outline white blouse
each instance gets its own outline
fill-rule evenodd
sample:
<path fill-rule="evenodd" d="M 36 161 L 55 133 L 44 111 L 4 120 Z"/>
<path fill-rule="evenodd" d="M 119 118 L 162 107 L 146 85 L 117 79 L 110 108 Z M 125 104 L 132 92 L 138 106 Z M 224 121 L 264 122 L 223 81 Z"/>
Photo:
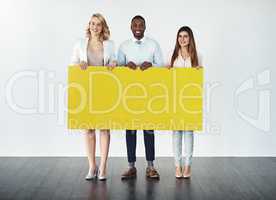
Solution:
<path fill-rule="evenodd" d="M 71 64 L 78 64 L 83 61 L 88 63 L 87 46 L 88 48 L 88 38 L 84 39 L 81 39 L 78 41 L 74 47 L 73 54 L 71 60 Z M 104 41 L 103 42 L 103 64 L 106 65 L 110 64 L 112 61 L 116 61 L 116 57 L 115 52 L 114 42 L 110 40 L 106 40 Z"/>
<path fill-rule="evenodd" d="M 185 59 L 180 55 L 182 54 L 179 54 L 177 58 L 175 60 L 173 64 L 173 67 L 180 68 L 188 68 L 192 67 L 191 58 L 189 57 Z M 198 58 L 199 66 L 202 66 L 202 58 L 201 54 L 198 53 Z M 168 57 L 167 62 L 168 64 L 166 65 L 170 65 L 171 61 L 171 58 L 173 53 L 171 52 Z"/>

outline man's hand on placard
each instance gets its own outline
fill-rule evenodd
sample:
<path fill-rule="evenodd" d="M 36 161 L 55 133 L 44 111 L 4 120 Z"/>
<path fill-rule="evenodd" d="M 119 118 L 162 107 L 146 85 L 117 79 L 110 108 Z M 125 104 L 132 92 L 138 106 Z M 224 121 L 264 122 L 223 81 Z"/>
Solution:
<path fill-rule="evenodd" d="M 127 63 L 126 66 L 127 67 L 133 70 L 134 70 L 138 67 L 137 66 L 134 62 L 131 61 Z"/>
<path fill-rule="evenodd" d="M 143 71 L 151 67 L 152 67 L 152 63 L 147 61 L 144 61 L 140 67 L 141 70 Z"/>

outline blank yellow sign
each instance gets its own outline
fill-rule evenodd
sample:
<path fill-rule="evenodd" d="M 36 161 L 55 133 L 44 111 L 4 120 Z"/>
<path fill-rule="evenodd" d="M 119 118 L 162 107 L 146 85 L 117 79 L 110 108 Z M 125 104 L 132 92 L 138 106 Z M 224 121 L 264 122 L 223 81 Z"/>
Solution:
<path fill-rule="evenodd" d="M 78 67 L 70 65 L 68 75 L 68 129 L 118 129 L 122 130 L 126 129 L 137 130 L 202 130 L 202 100 L 203 90 L 202 86 L 203 78 L 203 69 L 185 68 L 175 68 L 169 69 L 158 67 L 153 67 L 143 71 L 139 69 L 133 70 L 123 67 L 117 67 L 111 71 L 104 67 L 90 67 L 86 70 L 82 70 Z"/>

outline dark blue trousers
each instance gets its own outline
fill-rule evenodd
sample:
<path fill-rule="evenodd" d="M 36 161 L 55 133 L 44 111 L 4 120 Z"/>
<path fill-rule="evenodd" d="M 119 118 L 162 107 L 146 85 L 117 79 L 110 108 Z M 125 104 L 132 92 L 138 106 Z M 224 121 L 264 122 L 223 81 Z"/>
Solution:
<path fill-rule="evenodd" d="M 127 150 L 128 162 L 135 162 L 136 160 L 136 147 L 137 139 L 136 130 L 126 130 L 126 138 Z M 146 159 L 148 161 L 153 161 L 155 158 L 154 135 L 154 131 L 152 130 L 144 130 L 144 143 L 145 147 Z"/>

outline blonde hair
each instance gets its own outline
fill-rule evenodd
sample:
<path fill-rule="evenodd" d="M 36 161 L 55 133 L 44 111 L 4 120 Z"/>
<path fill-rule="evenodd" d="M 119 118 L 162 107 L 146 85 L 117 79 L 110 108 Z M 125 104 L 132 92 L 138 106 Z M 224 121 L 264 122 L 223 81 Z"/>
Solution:
<path fill-rule="evenodd" d="M 102 41 L 107 40 L 109 39 L 110 35 L 110 31 L 105 19 L 100 13 L 95 13 L 97 14 L 93 14 L 91 17 L 86 29 L 85 28 L 86 36 L 86 37 L 90 38 L 91 36 L 90 27 L 91 19 L 94 17 L 98 19 L 101 23 L 102 27 L 102 33 L 100 34 L 100 38 Z"/>

